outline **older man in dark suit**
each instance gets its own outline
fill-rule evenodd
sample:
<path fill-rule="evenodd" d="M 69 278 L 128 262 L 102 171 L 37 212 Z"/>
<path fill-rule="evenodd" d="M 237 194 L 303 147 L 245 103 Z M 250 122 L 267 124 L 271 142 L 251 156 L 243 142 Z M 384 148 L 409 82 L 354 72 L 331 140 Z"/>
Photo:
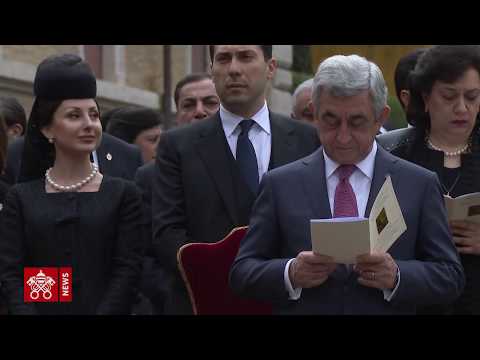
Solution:
<path fill-rule="evenodd" d="M 420 305 L 449 303 L 458 297 L 464 286 L 464 274 L 448 227 L 441 189 L 437 176 L 433 173 L 389 154 L 375 143 L 375 135 L 388 117 L 387 90 L 381 71 L 376 65 L 360 56 L 331 56 L 320 65 L 314 80 L 313 91 L 313 109 L 323 147 L 308 157 L 272 171 L 264 177 L 259 196 L 255 204 L 248 232 L 241 245 L 230 274 L 230 286 L 240 295 L 273 303 L 276 314 L 414 314 Z M 355 267 L 337 264 L 328 256 L 311 252 L 310 219 L 338 217 L 368 217 L 375 199 L 388 174 L 391 178 L 407 227 L 407 229 L 387 252 L 358 255 Z"/>
<path fill-rule="evenodd" d="M 200 122 L 166 132 L 162 136 L 158 149 L 153 187 L 153 246 L 156 254 L 172 278 L 169 295 L 165 308 L 166 314 L 191 314 L 192 310 L 186 289 L 177 268 L 177 252 L 182 245 L 193 242 L 218 242 L 235 227 L 248 224 L 251 208 L 257 194 L 259 179 L 270 169 L 283 165 L 312 153 L 320 144 L 314 127 L 271 113 L 267 107 L 265 93 L 267 85 L 274 75 L 277 61 L 272 57 L 272 45 L 213 45 L 211 51 L 213 80 L 221 102 L 220 111 L 213 116 Z"/>

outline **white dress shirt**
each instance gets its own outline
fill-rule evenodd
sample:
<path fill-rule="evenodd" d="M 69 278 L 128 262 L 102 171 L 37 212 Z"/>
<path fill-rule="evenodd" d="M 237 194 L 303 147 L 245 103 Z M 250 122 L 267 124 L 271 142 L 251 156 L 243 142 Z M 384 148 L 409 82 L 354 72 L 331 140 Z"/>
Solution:
<path fill-rule="evenodd" d="M 90 154 L 92 154 L 92 158 L 95 165 L 97 165 L 98 168 L 101 168 L 99 167 L 98 156 L 96 150 L 95 150 Z"/>
<path fill-rule="evenodd" d="M 365 217 L 365 213 L 373 177 L 377 147 L 375 140 L 370 153 L 362 160 L 356 164 L 356 168 L 350 177 L 349 180 L 355 194 L 357 203 L 358 213 L 360 217 Z M 330 159 L 323 149 L 325 164 L 325 169 L 328 197 L 332 215 L 334 212 L 334 204 L 335 190 L 339 182 L 339 177 L 336 170 L 341 165 Z M 284 273 L 284 281 L 291 300 L 299 300 L 302 288 L 293 289 L 288 275 L 290 265 L 294 258 L 287 262 Z M 396 286 L 393 290 L 383 290 L 385 300 L 390 301 L 398 288 L 400 281 L 400 273 L 397 271 L 398 280 Z"/>
<path fill-rule="evenodd" d="M 255 122 L 249 132 L 248 136 L 255 150 L 258 166 L 259 180 L 261 180 L 263 176 L 268 170 L 271 152 L 271 133 L 269 113 L 266 101 L 264 105 L 251 119 Z M 234 158 L 236 158 L 236 150 L 238 137 L 241 131 L 239 124 L 244 118 L 234 114 L 225 109 L 221 103 L 220 108 L 220 116 L 224 132 L 228 143 Z"/>

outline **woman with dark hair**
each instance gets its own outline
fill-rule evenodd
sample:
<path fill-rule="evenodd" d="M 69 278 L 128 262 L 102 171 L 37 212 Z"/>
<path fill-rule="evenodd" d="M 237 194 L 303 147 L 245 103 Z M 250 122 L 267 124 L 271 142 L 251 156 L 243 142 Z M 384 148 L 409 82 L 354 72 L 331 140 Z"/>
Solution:
<path fill-rule="evenodd" d="M 35 99 L 28 124 L 22 163 L 21 173 L 28 181 L 18 184 L 11 188 L 4 205 L 3 227 L 0 236 L 0 278 L 10 314 L 129 314 L 140 274 L 143 247 L 140 193 L 133 183 L 120 179 L 101 174 L 89 158 L 100 142 L 102 133 L 96 95 L 96 80 L 89 66 L 79 56 L 66 54 L 47 58 L 38 67 L 34 82 Z M 24 302 L 24 271 L 25 267 L 72 267 L 72 302 Z"/>
<path fill-rule="evenodd" d="M 394 154 L 435 172 L 439 178 L 446 196 L 457 197 L 461 195 L 480 191 L 480 133 L 478 117 L 480 105 L 480 45 L 439 45 L 428 49 L 419 59 L 417 64 L 409 79 L 411 96 L 407 116 L 413 128 L 402 129 L 382 135 L 378 139 L 381 144 Z M 480 225 L 470 221 L 451 221 L 450 225 L 454 240 L 465 270 L 466 284 L 463 295 L 448 309 L 425 309 L 423 313 L 480 314 Z"/>
<path fill-rule="evenodd" d="M 162 116 L 157 110 L 139 106 L 128 106 L 119 109 L 112 114 L 110 119 L 106 128 L 108 133 L 129 143 L 138 145 L 142 153 L 144 164 L 154 159 L 164 123 Z"/>

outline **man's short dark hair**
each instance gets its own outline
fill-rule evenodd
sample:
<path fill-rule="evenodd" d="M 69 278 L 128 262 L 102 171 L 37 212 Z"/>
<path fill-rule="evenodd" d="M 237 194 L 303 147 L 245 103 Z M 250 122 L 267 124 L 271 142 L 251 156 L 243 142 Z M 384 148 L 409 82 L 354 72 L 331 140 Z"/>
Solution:
<path fill-rule="evenodd" d="M 265 61 L 267 61 L 271 59 L 273 55 L 273 45 L 256 45 L 259 46 L 263 53 Z M 211 61 L 213 62 L 214 57 L 215 53 L 215 45 L 209 45 L 209 49 Z"/>
<path fill-rule="evenodd" d="M 401 90 L 408 90 L 409 86 L 408 83 L 408 79 L 410 72 L 414 69 L 419 57 L 425 52 L 426 48 L 419 48 L 409 53 L 400 59 L 395 69 L 394 78 L 395 85 L 396 95 L 402 105 L 402 101 L 400 97 Z"/>
<path fill-rule="evenodd" d="M 23 107 L 17 99 L 13 97 L 0 97 L 0 115 L 4 120 L 7 127 L 11 126 L 18 123 L 22 126 L 23 130 L 21 135 L 24 135 L 26 129 L 26 125 L 27 121 L 25 111 Z"/>
<path fill-rule="evenodd" d="M 186 76 L 180 80 L 177 84 L 175 88 L 174 95 L 174 99 L 177 109 L 178 109 L 180 93 L 183 87 L 191 83 L 199 82 L 204 80 L 211 79 L 213 78 L 207 73 L 194 73 Z"/>

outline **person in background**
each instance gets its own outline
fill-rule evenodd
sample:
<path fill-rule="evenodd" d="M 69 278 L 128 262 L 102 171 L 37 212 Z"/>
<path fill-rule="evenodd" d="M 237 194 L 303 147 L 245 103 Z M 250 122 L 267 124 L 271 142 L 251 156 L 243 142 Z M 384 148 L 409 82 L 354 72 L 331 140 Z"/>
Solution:
<path fill-rule="evenodd" d="M 419 48 L 409 53 L 400 59 L 396 66 L 394 74 L 394 78 L 396 94 L 397 98 L 406 115 L 410 101 L 409 78 L 410 73 L 414 70 L 416 64 L 420 56 L 425 52 L 426 48 Z"/>
<path fill-rule="evenodd" d="M 5 123 L 7 129 L 7 133 L 9 142 L 11 142 L 15 139 L 24 135 L 26 127 L 26 115 L 25 111 L 23 107 L 16 98 L 12 97 L 0 97 L 0 117 L 2 117 Z"/>
<path fill-rule="evenodd" d="M 205 118 L 213 115 L 218 111 L 220 103 L 214 84 L 210 75 L 206 73 L 194 73 L 186 76 L 177 83 L 174 93 L 175 104 L 177 109 L 176 120 L 176 125 L 185 125 Z"/>
<path fill-rule="evenodd" d="M 407 118 L 413 127 L 400 130 L 378 137 L 378 141 L 393 154 L 423 167 L 436 173 L 440 180 L 442 195 L 455 197 L 480 191 L 480 129 L 479 118 L 480 96 L 480 45 L 439 45 L 425 50 L 410 75 L 410 95 Z M 431 307 L 423 309 L 421 313 L 448 314 L 480 314 L 480 225 L 473 221 L 450 221 L 450 229 L 462 262 L 467 280 L 464 292 L 454 304 L 444 307 Z"/>
<path fill-rule="evenodd" d="M 129 143 L 137 145 L 141 150 L 144 163 L 148 163 L 154 159 L 161 133 L 164 127 L 164 122 L 161 113 L 156 110 L 139 106 L 130 106 L 117 110 L 110 118 L 106 131 L 112 135 Z"/>
<path fill-rule="evenodd" d="M 138 106 L 128 106 L 116 110 L 111 114 L 106 130 L 112 135 L 129 143 L 138 145 L 142 152 L 145 164 L 138 169 L 134 179 L 137 185 L 142 191 L 142 205 L 144 230 L 146 249 L 145 255 L 143 260 L 142 273 L 139 285 L 139 295 L 133 310 L 136 315 L 147 314 L 162 314 L 162 292 L 156 289 L 163 289 L 165 280 L 162 274 L 159 264 L 154 262 L 151 252 L 151 181 L 153 166 L 153 161 L 161 134 L 165 127 L 163 117 L 157 110 Z"/>
<path fill-rule="evenodd" d="M 304 81 L 296 88 L 292 96 L 293 100 L 291 116 L 294 119 L 306 121 L 312 123 L 314 122 L 311 104 L 311 97 L 313 81 L 313 78 Z"/>
<path fill-rule="evenodd" d="M 154 176 L 155 166 L 155 162 L 149 162 L 138 169 L 135 177 L 135 181 L 138 187 L 142 190 L 144 211 L 145 231 L 147 235 L 148 246 L 146 251 L 140 288 L 141 294 L 148 298 L 151 305 L 151 313 L 155 315 L 163 314 L 168 291 L 169 276 L 162 265 L 158 257 L 154 255 L 152 244 L 152 184 Z M 174 95 L 175 101 L 177 107 L 176 120 L 178 125 L 186 125 L 199 120 L 203 120 L 217 112 L 220 104 L 211 76 L 205 73 L 196 73 L 188 75 L 179 81 L 176 87 Z M 138 312 L 148 313 L 148 305 L 146 306 L 139 306 Z"/>

